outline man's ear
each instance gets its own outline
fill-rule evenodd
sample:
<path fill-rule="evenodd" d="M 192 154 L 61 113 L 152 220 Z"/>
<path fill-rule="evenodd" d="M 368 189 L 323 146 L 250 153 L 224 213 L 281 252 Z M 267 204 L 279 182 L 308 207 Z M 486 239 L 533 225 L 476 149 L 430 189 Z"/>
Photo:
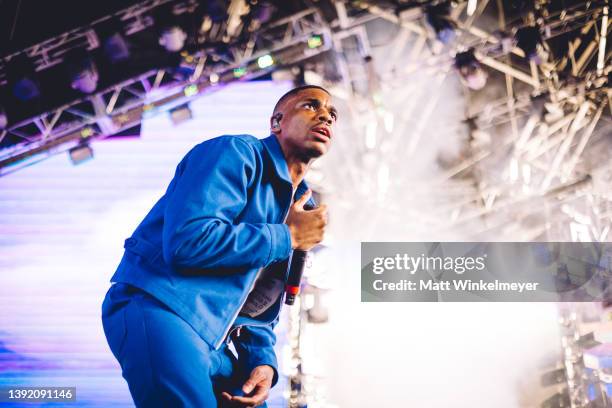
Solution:
<path fill-rule="evenodd" d="M 270 121 L 272 131 L 280 131 L 280 121 L 282 118 L 282 114 L 279 113 L 271 117 L 271 123 Z"/>

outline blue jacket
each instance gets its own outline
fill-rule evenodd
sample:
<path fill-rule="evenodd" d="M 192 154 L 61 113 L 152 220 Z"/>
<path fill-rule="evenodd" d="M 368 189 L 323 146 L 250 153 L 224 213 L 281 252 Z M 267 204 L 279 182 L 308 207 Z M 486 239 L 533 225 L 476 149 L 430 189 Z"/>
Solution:
<path fill-rule="evenodd" d="M 257 366 L 267 364 L 278 370 L 274 350 L 275 336 L 272 330 L 277 321 L 283 299 L 283 295 L 265 312 L 255 319 L 238 314 L 254 284 L 260 270 L 265 267 L 276 268 L 278 274 L 286 278 L 287 260 L 291 253 L 290 231 L 284 221 L 292 203 L 293 189 L 287 165 L 279 143 L 274 135 L 261 140 L 249 135 L 216 137 L 195 146 L 178 165 L 174 177 L 165 193 L 125 243 L 125 253 L 111 281 L 132 284 L 154 296 L 187 322 L 212 347 L 218 349 L 229 336 L 230 330 L 241 361 L 249 371 Z M 308 189 L 302 182 L 295 193 L 296 200 Z"/>

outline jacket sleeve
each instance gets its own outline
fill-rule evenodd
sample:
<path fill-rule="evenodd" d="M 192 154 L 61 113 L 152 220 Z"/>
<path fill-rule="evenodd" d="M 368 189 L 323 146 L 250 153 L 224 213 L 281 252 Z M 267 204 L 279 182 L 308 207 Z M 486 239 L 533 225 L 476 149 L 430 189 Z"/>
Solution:
<path fill-rule="evenodd" d="M 166 262 L 176 268 L 185 269 L 264 267 L 271 263 L 288 258 L 291 250 L 291 242 L 288 227 L 284 224 L 252 223 L 234 223 L 246 204 L 247 192 L 257 164 L 257 157 L 253 149 L 247 142 L 235 137 L 220 137 L 196 146 L 179 165 L 173 182 L 168 189 L 162 237 L 163 255 Z"/>
<path fill-rule="evenodd" d="M 262 326 L 244 326 L 241 331 L 240 336 L 233 340 L 238 356 L 239 361 L 243 362 L 248 374 L 257 366 L 268 365 L 272 367 L 274 372 L 272 387 L 278 382 L 278 365 L 274 347 L 276 341 L 276 337 L 273 331 L 274 326 L 278 323 L 278 316 L 273 322 L 268 325 Z"/>

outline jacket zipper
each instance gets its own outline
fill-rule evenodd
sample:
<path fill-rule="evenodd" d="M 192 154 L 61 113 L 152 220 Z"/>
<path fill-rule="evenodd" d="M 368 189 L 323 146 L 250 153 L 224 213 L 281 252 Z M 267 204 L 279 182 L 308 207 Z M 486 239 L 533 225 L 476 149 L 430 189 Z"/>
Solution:
<path fill-rule="evenodd" d="M 257 279 L 263 268 L 260 268 L 257 273 L 244 299 L 240 304 L 233 316 L 227 328 L 225 329 L 224 334 L 217 343 L 214 349 L 218 350 L 226 339 L 230 339 L 230 334 L 232 330 L 233 332 L 232 325 L 236 319 L 240 311 L 243 308 L 244 304 L 248 298 L 248 294 L 252 291 L 256 283 Z M 229 344 L 228 340 L 225 344 Z M 240 327 L 242 326 L 237 326 Z"/>
<path fill-rule="evenodd" d="M 235 320 L 242 309 L 247 300 L 249 295 L 253 289 L 261 272 L 265 268 L 260 268 L 257 273 L 254 280 L 249 289 L 245 298 L 237 309 L 232 318 L 227 328 L 225 329 L 224 334 L 220 339 L 215 346 L 215 349 L 218 350 L 224 342 L 228 345 L 231 340 L 231 335 L 235 330 L 239 334 L 241 329 L 244 325 L 235 326 L 232 330 L 232 325 Z M 293 199 L 295 192 L 292 186 L 292 192 L 290 200 L 289 206 L 285 212 L 283 219 L 283 223 L 285 223 L 288 216 L 289 211 L 293 203 Z M 270 323 L 266 323 L 264 324 L 252 324 L 252 326 L 265 326 Z"/>

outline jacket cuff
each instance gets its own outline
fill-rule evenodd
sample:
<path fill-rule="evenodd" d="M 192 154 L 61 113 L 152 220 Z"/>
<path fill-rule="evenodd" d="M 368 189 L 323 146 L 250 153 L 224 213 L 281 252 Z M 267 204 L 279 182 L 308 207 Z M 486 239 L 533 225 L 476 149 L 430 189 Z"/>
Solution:
<path fill-rule="evenodd" d="M 249 351 L 246 363 L 246 367 L 248 370 L 248 375 L 255 368 L 259 366 L 266 365 L 270 366 L 273 370 L 274 373 L 271 387 L 274 387 L 278 381 L 279 376 L 277 367 L 278 367 L 277 359 L 273 347 L 268 348 L 257 348 L 256 352 L 254 349 L 249 350 Z"/>
<path fill-rule="evenodd" d="M 288 226 L 285 224 L 266 224 L 269 230 L 271 239 L 271 246 L 270 251 L 266 265 L 287 259 L 291 253 L 291 238 Z"/>

